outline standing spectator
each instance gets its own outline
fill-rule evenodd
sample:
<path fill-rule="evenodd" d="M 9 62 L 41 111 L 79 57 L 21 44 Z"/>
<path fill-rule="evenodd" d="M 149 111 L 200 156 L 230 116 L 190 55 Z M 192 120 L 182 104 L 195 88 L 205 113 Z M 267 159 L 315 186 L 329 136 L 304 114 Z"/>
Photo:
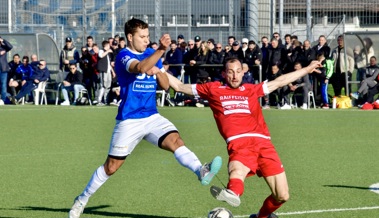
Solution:
<path fill-rule="evenodd" d="M 100 74 L 100 84 L 98 84 L 99 89 L 98 92 L 98 98 L 96 99 L 98 102 L 97 106 L 103 106 L 108 104 L 108 96 L 110 89 L 112 81 L 112 78 L 115 77 L 115 74 L 112 67 L 111 66 L 111 59 L 110 55 L 112 54 L 112 50 L 110 48 L 109 42 L 107 41 L 103 41 L 102 43 L 103 49 L 99 51 L 97 68 Z"/>
<path fill-rule="evenodd" d="M 12 103 L 17 105 L 19 101 L 28 94 L 32 91 L 37 88 L 39 83 L 43 81 L 47 81 L 50 77 L 50 71 L 47 69 L 45 60 L 41 59 L 38 64 L 38 69 L 35 71 L 33 73 L 30 77 L 26 79 L 26 81 L 22 86 L 20 92 L 14 97 L 12 97 Z"/>
<path fill-rule="evenodd" d="M 272 66 L 277 65 L 282 70 L 285 63 L 286 58 L 285 57 L 285 52 L 283 48 L 284 47 L 279 46 L 279 43 L 277 39 L 273 38 L 271 41 L 271 45 L 268 50 L 268 68 L 266 69 L 271 69 Z"/>
<path fill-rule="evenodd" d="M 183 35 L 181 34 L 179 34 L 177 38 L 177 43 L 178 47 L 182 42 L 185 42 L 185 39 Z"/>
<path fill-rule="evenodd" d="M 241 42 L 242 44 L 241 48 L 243 56 L 243 63 L 247 63 L 245 62 L 248 48 L 248 42 L 249 42 L 247 38 L 243 38 Z"/>
<path fill-rule="evenodd" d="M 195 60 L 195 58 L 199 53 L 200 48 L 201 40 L 200 36 L 195 36 L 193 41 L 190 40 L 188 44 L 190 49 L 185 55 L 183 59 L 183 63 L 190 65 L 190 61 L 193 60 Z M 196 82 L 197 80 L 197 73 L 196 69 L 193 68 L 195 67 L 185 67 L 185 71 L 187 75 L 189 75 L 191 83 L 192 82 Z"/>
<path fill-rule="evenodd" d="M 115 62 L 114 61 L 118 53 L 120 52 L 121 48 L 119 46 L 118 41 L 114 40 L 111 45 L 112 55 L 111 62 Z"/>
<path fill-rule="evenodd" d="M 70 71 L 63 82 L 62 91 L 62 93 L 64 97 L 64 102 L 61 103 L 62 106 L 69 106 L 70 104 L 69 92 L 74 92 L 73 105 L 76 105 L 76 100 L 78 99 L 80 91 L 86 88 L 83 85 L 83 74 L 79 71 L 77 69 L 76 64 L 70 64 L 69 69 Z"/>
<path fill-rule="evenodd" d="M 126 48 L 126 44 L 125 37 L 120 37 L 119 43 L 119 47 L 122 49 Z"/>
<path fill-rule="evenodd" d="M 352 49 L 348 48 L 347 49 L 346 51 L 347 57 L 345 57 L 345 51 L 343 35 L 339 35 L 341 36 L 338 36 L 337 41 L 338 46 L 332 51 L 331 57 L 334 61 L 334 73 L 330 79 L 330 83 L 332 84 L 334 91 L 334 95 L 336 96 L 340 96 L 342 88 L 346 89 L 345 90 L 345 95 L 347 95 L 346 76 L 348 79 L 348 81 L 351 81 L 351 77 L 352 73 L 354 70 L 354 62 L 353 53 Z M 349 90 L 351 90 L 350 86 L 349 85 Z M 347 62 L 344 62 L 346 58 Z"/>
<path fill-rule="evenodd" d="M 86 46 L 89 52 L 90 51 L 91 51 L 95 43 L 92 36 L 87 36 L 87 42 Z"/>
<path fill-rule="evenodd" d="M 177 42 L 174 40 L 172 40 L 170 47 L 170 49 L 166 54 L 165 62 L 166 60 L 168 63 L 169 64 L 182 64 L 183 62 L 183 54 L 179 47 L 178 49 Z M 170 66 L 169 69 L 173 74 L 176 77 L 180 76 L 181 72 L 181 66 Z"/>
<path fill-rule="evenodd" d="M 262 68 L 262 81 L 266 80 L 267 76 L 268 69 L 268 54 L 269 44 L 268 37 L 264 36 L 261 39 L 262 47 L 261 45 L 262 59 L 262 64 L 261 62 Z"/>
<path fill-rule="evenodd" d="M 220 65 L 223 64 L 225 57 L 226 53 L 225 52 L 222 48 L 223 48 L 221 43 L 217 43 L 216 45 L 216 49 L 211 53 L 211 56 L 209 62 L 211 64 L 216 64 Z M 211 79 L 213 81 L 221 81 L 222 79 L 222 74 L 221 76 L 222 68 L 220 67 L 215 67 L 212 72 Z"/>
<path fill-rule="evenodd" d="M 8 85 L 10 89 L 10 92 L 12 97 L 16 96 L 17 92 L 18 91 L 19 91 L 22 85 L 22 74 L 17 73 L 17 67 L 21 65 L 20 56 L 19 54 L 15 54 L 14 56 L 13 54 L 13 60 L 8 63 L 10 67 L 10 71 L 8 72 L 8 76 L 9 80 Z"/>
<path fill-rule="evenodd" d="M 248 64 L 249 70 L 252 74 L 253 77 L 255 81 L 259 81 L 259 67 L 258 67 L 262 62 L 262 53 L 260 48 L 256 44 L 254 40 L 250 40 L 248 43 L 248 50 L 246 51 L 245 62 L 246 63 Z M 262 76 L 262 81 L 263 81 L 267 78 Z"/>
<path fill-rule="evenodd" d="M 232 47 L 228 53 L 227 51 L 226 58 L 230 58 L 233 57 L 238 58 L 242 63 L 244 59 L 244 56 L 241 48 L 240 47 L 240 43 L 238 41 L 234 41 L 232 45 Z"/>
<path fill-rule="evenodd" d="M 303 42 L 302 51 L 298 60 L 299 61 L 301 62 L 302 66 L 307 66 L 312 62 L 310 61 L 316 60 L 316 54 L 315 50 L 311 48 L 311 44 L 309 40 L 306 40 Z"/>
<path fill-rule="evenodd" d="M 274 32 L 271 40 L 274 39 L 276 39 L 278 42 L 278 47 L 283 48 L 284 48 L 284 46 L 281 38 L 279 33 L 278 32 Z"/>
<path fill-rule="evenodd" d="M 196 75 L 196 80 L 194 80 L 198 83 L 202 83 L 210 81 L 210 76 L 208 72 L 208 71 L 210 68 L 205 67 L 201 67 L 201 65 L 205 64 L 209 64 L 210 59 L 211 55 L 211 52 L 207 44 L 207 42 L 203 41 L 202 41 L 199 52 L 195 57 L 194 59 L 189 62 L 190 66 L 194 66 L 195 71 Z M 192 78 L 191 79 L 191 81 L 194 81 Z"/>
<path fill-rule="evenodd" d="M 329 104 L 328 87 L 329 81 L 332 76 L 334 72 L 334 67 L 333 60 L 327 59 L 322 52 L 321 54 L 318 54 L 317 59 L 321 64 L 321 66 L 314 71 L 318 73 L 317 77 L 320 82 L 321 94 L 322 101 L 321 108 L 325 109 L 329 109 L 330 108 Z"/>
<path fill-rule="evenodd" d="M 91 54 L 90 56 L 87 47 L 84 47 L 84 45 L 81 49 L 82 55 L 80 58 L 80 60 L 79 65 L 83 75 L 83 83 L 88 92 L 88 96 L 91 101 L 93 96 L 92 92 L 94 91 L 93 86 L 93 75 L 94 73 L 92 65 Z"/>
<path fill-rule="evenodd" d="M 231 48 L 233 45 L 233 44 L 236 40 L 235 36 L 229 36 L 228 39 L 228 44 Z"/>
<path fill-rule="evenodd" d="M 219 201 L 223 201 L 235 207 L 239 206 L 241 202 L 240 197 L 244 192 L 244 182 L 246 178 L 256 174 L 264 178 L 271 191 L 271 192 L 264 202 L 258 214 L 251 215 L 250 218 L 263 217 L 276 217 L 273 212 L 282 206 L 289 198 L 289 192 L 287 180 L 284 168 L 272 142 L 268 128 L 264 120 L 258 99 L 263 96 L 275 90 L 292 82 L 297 78 L 302 77 L 313 71 L 313 69 L 320 64 L 316 61 L 309 66 L 300 70 L 286 74 L 276 80 L 255 85 L 251 84 L 242 84 L 242 79 L 243 75 L 241 62 L 237 58 L 227 59 L 224 68 L 223 74 L 227 84 L 223 86 L 218 82 L 214 82 L 203 84 L 183 84 L 174 77 L 168 75 L 170 85 L 176 91 L 202 98 L 207 100 L 212 111 L 220 133 L 227 144 L 227 148 L 229 156 L 228 170 L 229 176 L 228 184 L 226 188 L 221 188 L 214 186 L 211 187 L 211 195 Z"/>
<path fill-rule="evenodd" d="M 316 55 L 321 54 L 321 53 L 324 54 L 324 57 L 327 58 L 330 56 L 330 52 L 331 50 L 327 43 L 327 40 L 325 36 L 324 35 L 320 35 L 319 37 L 318 44 L 313 47 L 314 51 L 315 49 Z"/>
<path fill-rule="evenodd" d="M 99 94 L 101 88 L 100 75 L 97 65 L 98 65 L 98 60 L 99 48 L 97 44 L 96 43 L 93 45 L 93 49 L 91 51 L 92 55 L 91 56 L 91 64 L 93 71 L 93 75 L 92 79 L 93 83 L 93 91 L 94 95 L 93 102 L 94 105 L 98 104 L 98 100 Z"/>
<path fill-rule="evenodd" d="M 7 57 L 7 53 L 14 47 L 8 41 L 4 39 L 0 36 L 0 73 L 1 93 L 1 99 L 4 103 L 6 101 L 7 93 L 8 75 L 8 71 L 11 69 L 9 65 L 8 64 Z"/>
<path fill-rule="evenodd" d="M 169 88 L 167 74 L 162 71 L 162 64 L 160 58 L 166 51 L 171 42 L 170 35 L 164 34 L 160 39 L 160 47 L 156 50 L 147 47 L 149 33 L 148 24 L 140 20 L 132 18 L 125 25 L 125 32 L 128 42 L 128 47 L 120 52 L 116 59 L 116 68 L 117 75 L 121 89 L 121 97 L 122 101 L 119 107 L 116 119 L 116 124 L 111 139 L 108 155 L 104 164 L 97 168 L 83 192 L 75 198 L 74 203 L 69 213 L 69 218 L 79 218 L 90 198 L 123 164 L 127 156 L 131 154 L 136 147 L 143 139 L 159 148 L 172 152 L 177 160 L 182 166 L 186 167 L 196 174 L 203 185 L 208 185 L 221 168 L 222 160 L 220 157 L 216 157 L 211 163 L 203 166 L 195 154 L 186 147 L 175 126 L 169 121 L 158 113 L 156 105 L 156 89 L 158 84 L 165 90 Z"/>
<path fill-rule="evenodd" d="M 64 40 L 66 41 L 66 45 L 64 47 L 61 52 L 60 59 L 60 69 L 64 72 L 69 72 L 69 68 L 70 64 L 75 64 L 79 63 L 80 59 L 80 55 L 79 52 L 73 44 L 72 39 L 71 37 L 68 37 Z"/>
<path fill-rule="evenodd" d="M 209 38 L 207 42 L 207 45 L 210 50 L 210 51 L 214 51 L 215 47 L 215 40 L 213 38 Z"/>

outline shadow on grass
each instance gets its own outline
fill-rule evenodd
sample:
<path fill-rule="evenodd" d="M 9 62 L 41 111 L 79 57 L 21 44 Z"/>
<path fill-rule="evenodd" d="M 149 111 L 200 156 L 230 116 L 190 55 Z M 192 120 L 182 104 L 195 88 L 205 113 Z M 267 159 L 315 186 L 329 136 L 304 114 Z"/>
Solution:
<path fill-rule="evenodd" d="M 160 216 L 154 215 L 148 214 L 150 215 L 144 214 L 137 214 L 123 213 L 113 212 L 99 211 L 97 210 L 102 209 L 110 207 L 109 205 L 99 205 L 101 206 L 91 207 L 86 207 L 84 210 L 84 214 L 91 215 L 89 214 L 96 215 L 107 217 L 117 217 L 138 218 L 174 218 L 176 217 Z M 29 206 L 25 207 L 21 207 L 14 210 L 21 210 L 42 211 L 53 212 L 68 213 L 70 209 L 64 208 L 58 208 L 38 207 Z"/>
<path fill-rule="evenodd" d="M 322 185 L 325 187 L 341 188 L 348 188 L 355 189 L 370 190 L 379 190 L 379 188 L 373 187 L 365 187 L 355 186 L 339 185 Z"/>

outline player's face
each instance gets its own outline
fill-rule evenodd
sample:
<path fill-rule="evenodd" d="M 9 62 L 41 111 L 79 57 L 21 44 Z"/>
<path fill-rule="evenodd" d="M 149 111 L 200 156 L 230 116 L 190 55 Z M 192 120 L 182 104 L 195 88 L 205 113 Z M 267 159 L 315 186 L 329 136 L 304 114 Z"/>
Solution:
<path fill-rule="evenodd" d="M 128 34 L 128 39 L 130 43 L 130 49 L 134 51 L 141 52 L 141 53 L 145 51 L 148 46 L 150 41 L 149 38 L 149 32 L 148 28 L 144 29 L 137 28 L 137 31 L 133 34 L 135 35 Z"/>
<path fill-rule="evenodd" d="M 225 79 L 228 85 L 233 88 L 238 88 L 240 85 L 242 81 L 243 75 L 244 77 L 244 72 L 243 72 L 241 63 L 238 60 L 237 62 L 229 63 L 226 66 L 226 72 L 223 73 Z"/>

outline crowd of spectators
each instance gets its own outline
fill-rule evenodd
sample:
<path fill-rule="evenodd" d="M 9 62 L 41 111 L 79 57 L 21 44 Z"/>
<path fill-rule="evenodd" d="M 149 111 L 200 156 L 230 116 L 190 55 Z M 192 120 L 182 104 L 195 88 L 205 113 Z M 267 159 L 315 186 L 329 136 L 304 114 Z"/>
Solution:
<path fill-rule="evenodd" d="M 290 84 L 263 98 L 261 103 L 263 109 L 268 109 L 273 106 L 283 109 L 291 109 L 294 105 L 290 102 L 297 102 L 303 110 L 309 108 L 308 92 L 312 91 L 320 108 L 330 109 L 329 99 L 333 96 L 328 95 L 328 85 L 331 84 L 335 96 L 341 95 L 344 88 L 346 95 L 346 75 L 351 82 L 353 70 L 357 72 L 357 80 L 361 82 L 360 89 L 350 96 L 358 99 L 360 104 L 372 101 L 379 88 L 377 84 L 379 72 L 374 52 L 372 40 L 368 37 L 363 40 L 365 48 L 357 46 L 353 49 L 345 48 L 343 36 L 337 38 L 338 47 L 330 48 L 324 35 L 319 36 L 317 45 L 312 47 L 309 40 L 300 42 L 296 35 L 286 34 L 282 39 L 279 33 L 275 32 L 270 39 L 267 35 L 260 38 L 260 46 L 256 41 L 245 38 L 239 40 L 229 35 L 226 46 L 212 38 L 204 40 L 198 35 L 192 39 L 186 40 L 182 34 L 172 40 L 170 48 L 162 58 L 163 62 L 169 66 L 167 71 L 176 77 L 180 78 L 186 83 L 205 83 L 209 81 L 218 81 L 223 82 L 221 65 L 227 57 L 237 57 L 244 65 L 244 83 L 256 83 L 266 80 L 270 81 L 283 74 L 288 73 L 306 66 L 313 60 L 321 60 L 323 66 L 318 70 L 322 73 L 313 73 Z M 60 57 L 60 69 L 66 75 L 61 87 L 64 99 L 60 105 L 75 105 L 78 100 L 80 91 L 85 89 L 93 103 L 98 106 L 113 105 L 117 106 L 120 102 L 116 75 L 114 71 L 114 60 L 119 51 L 127 46 L 126 39 L 117 35 L 97 44 L 92 36 L 87 36 L 87 43 L 79 49 L 75 46 L 71 37 L 66 38 L 66 45 L 62 49 Z M 2 72 L 9 71 L 7 78 L 7 87 L 12 103 L 17 104 L 23 96 L 32 100 L 31 91 L 38 86 L 37 81 L 43 81 L 46 76 L 35 78 L 41 73 L 41 69 L 44 65 L 43 60 L 38 61 L 34 54 L 29 64 L 29 57 L 24 55 L 21 59 L 19 54 L 15 54 L 9 64 L 9 69 L 2 69 Z M 189 102 L 194 103 L 193 99 L 188 100 L 182 95 L 176 95 L 180 99 L 175 99 L 176 103 L 169 101 L 171 105 L 184 105 L 183 102 Z M 1 40 L 1 52 L 9 51 L 6 40 Z M 290 101 L 296 94 L 302 95 L 298 101 Z M 149 46 L 154 49 L 158 47 L 157 42 L 151 42 Z M 201 101 L 201 99 L 195 99 L 195 103 Z M 370 62 L 366 63 L 367 58 Z"/>

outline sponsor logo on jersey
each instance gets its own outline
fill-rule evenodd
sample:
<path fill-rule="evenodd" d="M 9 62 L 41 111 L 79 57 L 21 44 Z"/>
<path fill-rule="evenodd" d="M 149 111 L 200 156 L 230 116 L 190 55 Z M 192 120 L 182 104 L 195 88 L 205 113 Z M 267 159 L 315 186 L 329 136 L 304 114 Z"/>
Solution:
<path fill-rule="evenodd" d="M 220 96 L 220 100 L 223 108 L 224 110 L 224 115 L 234 114 L 239 113 L 251 114 L 249 107 L 248 97 L 242 96 L 226 95 L 228 96 Z"/>
<path fill-rule="evenodd" d="M 156 90 L 156 82 L 154 81 L 145 81 L 136 80 L 133 84 L 133 91 L 140 92 L 155 92 Z"/>

